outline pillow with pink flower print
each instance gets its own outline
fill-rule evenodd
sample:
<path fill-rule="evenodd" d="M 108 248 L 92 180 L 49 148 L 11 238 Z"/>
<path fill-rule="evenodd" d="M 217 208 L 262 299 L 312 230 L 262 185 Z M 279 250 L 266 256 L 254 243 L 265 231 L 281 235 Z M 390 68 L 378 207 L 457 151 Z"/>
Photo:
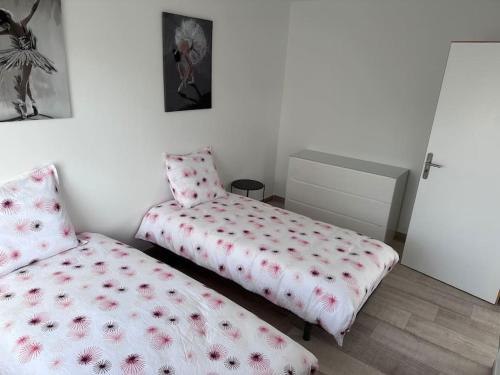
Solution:
<path fill-rule="evenodd" d="M 68 216 L 64 209 L 60 195 L 56 167 L 50 165 L 25 174 L 12 181 L 0 186 L 0 276 L 4 275 L 32 263 L 37 260 L 41 260 L 77 246 L 78 242 L 75 232 Z"/>
<path fill-rule="evenodd" d="M 184 155 L 165 154 L 167 176 L 173 196 L 177 202 L 186 208 L 190 208 L 202 203 L 211 201 L 217 198 L 228 196 L 224 188 L 219 177 L 213 160 L 211 148 L 207 147 L 199 151 Z"/>

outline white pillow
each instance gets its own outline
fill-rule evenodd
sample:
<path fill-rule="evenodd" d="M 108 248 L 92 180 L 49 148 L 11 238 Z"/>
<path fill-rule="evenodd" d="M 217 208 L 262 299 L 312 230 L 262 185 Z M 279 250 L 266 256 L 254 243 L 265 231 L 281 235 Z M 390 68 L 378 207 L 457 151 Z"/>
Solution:
<path fill-rule="evenodd" d="M 41 260 L 77 246 L 78 242 L 73 226 L 64 209 L 59 192 L 57 173 L 55 166 L 51 165 L 25 174 L 12 181 L 0 186 L 0 276 L 4 275 L 29 264 L 37 260 Z"/>
<path fill-rule="evenodd" d="M 227 196 L 227 194 L 220 180 L 213 160 L 211 148 L 207 147 L 202 150 L 190 154 L 182 155 L 165 154 L 166 172 L 172 193 L 177 202 L 186 208 L 190 208 L 202 203 L 214 200 L 214 199 Z"/>

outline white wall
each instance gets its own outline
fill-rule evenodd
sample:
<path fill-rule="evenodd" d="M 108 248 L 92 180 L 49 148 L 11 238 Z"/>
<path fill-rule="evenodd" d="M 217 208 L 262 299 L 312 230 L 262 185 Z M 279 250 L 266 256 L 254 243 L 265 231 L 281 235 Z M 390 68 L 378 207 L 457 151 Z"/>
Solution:
<path fill-rule="evenodd" d="M 401 232 L 407 232 L 409 221 L 446 63 L 451 40 L 500 40 L 500 1 L 491 0 L 310 0 L 292 4 L 282 111 L 277 158 L 275 194 L 284 195 L 289 155 L 303 148 L 310 148 L 410 168 L 411 176 L 399 226 Z M 436 149 L 436 162 L 440 154 Z"/>
<path fill-rule="evenodd" d="M 214 146 L 221 176 L 226 183 L 237 177 L 250 177 L 263 180 L 272 192 L 288 28 L 289 2 L 276 0 L 63 0 L 63 14 L 74 118 L 65 120 L 1 124 L 0 182 L 42 163 L 53 161 L 59 168 L 71 215 L 78 231 L 97 231 L 130 242 L 142 216 L 148 207 L 168 197 L 162 173 L 161 152 L 186 152 L 208 144 Z M 161 11 L 170 11 L 214 20 L 213 109 L 209 110 L 165 114 L 163 108 Z"/>

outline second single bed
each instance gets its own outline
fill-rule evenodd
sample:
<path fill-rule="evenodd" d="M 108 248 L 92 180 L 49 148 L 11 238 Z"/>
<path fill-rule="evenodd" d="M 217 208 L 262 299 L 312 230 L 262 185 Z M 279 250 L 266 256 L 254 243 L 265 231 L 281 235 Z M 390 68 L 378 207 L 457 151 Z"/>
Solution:
<path fill-rule="evenodd" d="M 144 218 L 136 237 L 154 243 L 215 272 L 266 298 L 270 301 L 293 312 L 307 322 L 317 324 L 333 335 L 341 346 L 345 334 L 353 323 L 359 310 L 384 277 L 399 260 L 398 254 L 388 245 L 349 230 L 343 229 L 248 198 L 233 194 L 189 208 L 184 208 L 175 201 L 169 201 L 151 208 Z"/>
<path fill-rule="evenodd" d="M 286 373 L 305 375 L 315 374 L 318 362 L 313 355 L 296 343 L 246 310 L 215 292 L 165 264 L 160 263 L 139 251 L 102 235 L 86 233 L 79 236 L 84 244 L 0 277 L 0 375 L 57 374 L 185 375 L 229 374 L 256 375 Z"/>

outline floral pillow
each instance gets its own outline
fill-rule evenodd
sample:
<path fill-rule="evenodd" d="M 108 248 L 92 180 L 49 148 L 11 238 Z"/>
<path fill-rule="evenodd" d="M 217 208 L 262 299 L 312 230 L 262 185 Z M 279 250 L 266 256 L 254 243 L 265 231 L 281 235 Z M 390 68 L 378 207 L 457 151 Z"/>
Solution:
<path fill-rule="evenodd" d="M 37 260 L 41 260 L 77 246 L 78 242 L 75 232 L 69 218 L 64 209 L 59 192 L 57 173 L 56 168 L 52 165 L 32 171 L 17 178 L 17 179 L 0 186 L 0 277 Z"/>
<path fill-rule="evenodd" d="M 185 155 L 178 155 L 166 154 L 166 171 L 172 193 L 177 202 L 186 208 L 190 208 L 202 203 L 210 201 L 220 197 L 225 197 L 227 193 L 224 188 L 219 177 L 213 160 L 211 148 L 208 147 L 200 151 Z"/>

